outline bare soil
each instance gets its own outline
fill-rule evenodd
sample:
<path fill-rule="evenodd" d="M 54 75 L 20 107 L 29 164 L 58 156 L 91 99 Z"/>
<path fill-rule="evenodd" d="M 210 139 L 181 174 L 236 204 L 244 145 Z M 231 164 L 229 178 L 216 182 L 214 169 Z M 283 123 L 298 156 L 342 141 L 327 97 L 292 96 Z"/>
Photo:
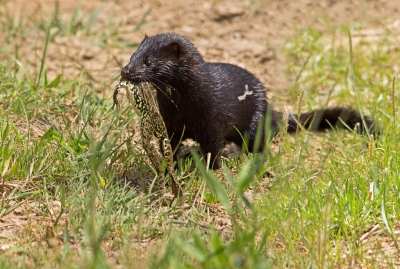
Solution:
<path fill-rule="evenodd" d="M 233 63 L 247 69 L 259 77 L 269 91 L 269 95 L 278 96 L 277 101 L 278 106 L 287 103 L 285 92 L 290 82 L 285 73 L 288 63 L 282 51 L 285 42 L 298 31 L 307 27 L 326 29 L 334 26 L 358 24 L 383 28 L 389 23 L 398 19 L 400 5 L 399 1 L 383 0 L 350 0 L 346 1 L 322 0 L 276 1 L 272 0 L 256 1 L 233 0 L 207 1 L 186 0 L 182 1 L 157 0 L 137 1 L 75 1 L 59 0 L 59 18 L 69 21 L 77 6 L 83 11 L 82 17 L 88 17 L 95 9 L 101 9 L 94 22 L 107 29 L 110 19 L 110 10 L 114 14 L 111 20 L 115 25 L 119 25 L 119 40 L 131 44 L 139 44 L 145 33 L 151 35 L 162 32 L 176 32 L 191 39 L 207 61 L 219 61 Z M 46 66 L 50 80 L 62 72 L 65 79 L 74 78 L 83 71 L 93 82 L 104 86 L 104 97 L 110 96 L 112 89 L 109 82 L 128 61 L 134 49 L 120 48 L 111 43 L 101 46 L 82 32 L 75 37 L 58 37 L 49 45 L 46 62 Z M 17 0 L 8 2 L 0 13 L 9 13 L 38 20 L 50 20 L 55 8 L 55 1 L 47 0 L 35 1 Z M 27 67 L 35 70 L 41 55 L 41 42 L 37 42 L 38 36 L 34 34 L 29 34 L 19 52 L 20 57 L 26 60 Z M 12 40 L 9 45 L 14 45 Z"/>

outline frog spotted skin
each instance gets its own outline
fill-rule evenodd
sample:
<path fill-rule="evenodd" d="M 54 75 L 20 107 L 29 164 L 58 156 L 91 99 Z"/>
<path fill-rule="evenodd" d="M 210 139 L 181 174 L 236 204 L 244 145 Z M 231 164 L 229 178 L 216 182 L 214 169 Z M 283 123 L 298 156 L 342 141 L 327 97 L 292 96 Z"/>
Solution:
<path fill-rule="evenodd" d="M 180 196 L 182 194 L 182 190 L 177 182 L 174 172 L 173 152 L 170 143 L 167 133 L 166 126 L 160 113 L 158 103 L 156 97 L 156 90 L 151 83 L 145 83 L 135 84 L 126 80 L 121 80 L 119 84 L 116 87 L 114 94 L 114 105 L 119 106 L 118 98 L 118 94 L 121 88 L 125 88 L 128 99 L 139 116 L 141 116 L 140 125 L 140 130 L 143 147 L 156 169 L 158 174 L 161 178 L 164 186 L 164 172 L 162 168 L 162 157 L 165 158 L 167 165 L 167 171 L 171 181 L 172 191 L 175 198 Z M 159 151 L 151 142 L 153 135 L 158 140 L 160 147 Z"/>

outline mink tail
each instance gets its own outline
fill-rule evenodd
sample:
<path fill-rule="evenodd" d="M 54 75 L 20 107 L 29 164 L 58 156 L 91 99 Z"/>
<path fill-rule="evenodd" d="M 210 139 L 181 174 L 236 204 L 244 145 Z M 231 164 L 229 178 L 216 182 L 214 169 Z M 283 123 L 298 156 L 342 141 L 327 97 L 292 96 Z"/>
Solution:
<path fill-rule="evenodd" d="M 376 124 L 369 117 L 365 116 L 361 116 L 355 109 L 338 107 L 336 108 L 321 109 L 301 114 L 300 117 L 296 114 L 289 115 L 288 119 L 288 123 L 287 132 L 292 133 L 296 132 L 299 128 L 298 124 L 300 124 L 307 129 L 311 131 L 322 131 L 327 129 L 331 129 L 332 127 L 345 128 L 349 127 L 351 129 L 356 130 L 358 134 L 365 134 L 377 132 Z"/>

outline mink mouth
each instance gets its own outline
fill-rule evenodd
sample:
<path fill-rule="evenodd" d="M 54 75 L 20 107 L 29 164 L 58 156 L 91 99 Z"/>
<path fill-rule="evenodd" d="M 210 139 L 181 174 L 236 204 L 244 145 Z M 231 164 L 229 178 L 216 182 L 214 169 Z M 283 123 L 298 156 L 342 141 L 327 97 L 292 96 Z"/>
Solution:
<path fill-rule="evenodd" d="M 135 84 L 138 84 L 148 82 L 152 83 L 148 80 L 147 80 L 143 77 L 139 75 L 131 75 L 133 76 L 125 77 L 121 77 L 125 80 Z"/>
<path fill-rule="evenodd" d="M 148 82 L 148 80 L 146 78 L 146 77 L 143 72 L 139 72 L 135 70 L 132 70 L 127 66 L 123 68 L 120 73 L 122 79 L 137 84 L 144 82 Z"/>

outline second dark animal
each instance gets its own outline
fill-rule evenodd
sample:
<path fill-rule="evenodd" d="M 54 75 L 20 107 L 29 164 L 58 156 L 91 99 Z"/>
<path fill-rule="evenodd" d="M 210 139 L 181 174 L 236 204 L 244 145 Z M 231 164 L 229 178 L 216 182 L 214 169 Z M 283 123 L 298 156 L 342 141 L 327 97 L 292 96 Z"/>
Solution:
<path fill-rule="evenodd" d="M 262 121 L 270 108 L 266 96 L 266 90 L 262 83 L 250 72 L 233 64 L 210 62 L 205 61 L 191 41 L 180 35 L 173 33 L 163 33 L 148 37 L 147 34 L 131 57 L 130 61 L 121 71 L 121 77 L 134 83 L 151 82 L 157 90 L 157 98 L 161 114 L 164 120 L 171 143 L 172 148 L 176 148 L 181 139 L 191 138 L 199 143 L 203 153 L 211 153 L 214 168 L 220 167 L 220 152 L 227 142 L 233 142 L 239 146 L 243 145 L 243 136 L 247 134 L 249 141 L 249 150 L 252 151 L 259 122 Z M 298 115 L 294 114 L 287 116 L 287 130 L 290 134 L 298 129 L 298 123 L 314 131 L 319 131 L 336 126 L 343 127 L 342 121 L 352 129 L 358 125 L 358 133 L 372 129 L 374 124 L 368 117 L 362 117 L 355 109 L 338 107 L 318 110 Z M 279 127 L 284 120 L 283 113 L 271 110 L 270 128 L 273 134 L 279 133 Z M 263 140 L 260 148 L 255 150 L 261 150 L 264 145 Z"/>

